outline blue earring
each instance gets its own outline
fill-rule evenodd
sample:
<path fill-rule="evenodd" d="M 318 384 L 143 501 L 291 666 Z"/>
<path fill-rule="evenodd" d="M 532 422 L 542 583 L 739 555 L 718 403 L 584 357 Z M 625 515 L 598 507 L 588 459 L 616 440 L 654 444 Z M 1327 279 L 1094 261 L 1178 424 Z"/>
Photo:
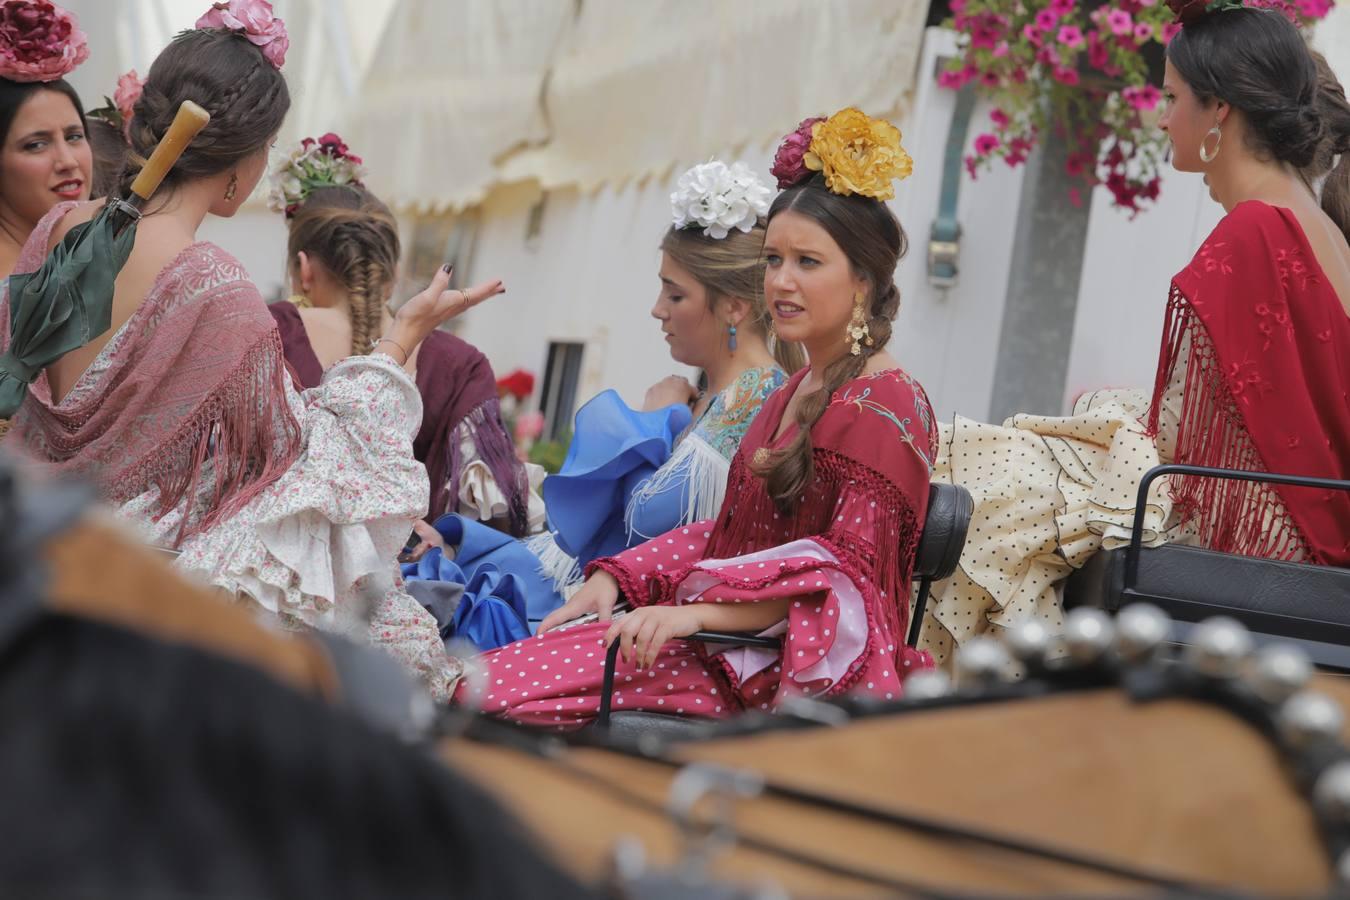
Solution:
<path fill-rule="evenodd" d="M 737 348 L 737 327 L 733 324 L 729 326 L 729 350 L 734 353 Z"/>

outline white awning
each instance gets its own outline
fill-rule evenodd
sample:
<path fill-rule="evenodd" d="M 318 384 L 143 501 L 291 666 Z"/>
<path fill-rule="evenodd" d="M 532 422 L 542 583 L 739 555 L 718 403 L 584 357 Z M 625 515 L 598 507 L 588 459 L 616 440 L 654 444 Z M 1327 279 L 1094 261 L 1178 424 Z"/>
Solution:
<path fill-rule="evenodd" d="M 894 117 L 903 111 L 913 83 L 927 4 L 913 0 L 587 0 L 574 3 L 552 0 L 399 0 L 351 118 L 349 143 L 366 158 L 373 188 L 399 207 L 430 211 L 474 205 L 496 184 L 534 180 L 547 189 L 574 186 L 586 189 L 659 175 L 712 154 L 772 142 L 805 117 L 851 105 Z"/>

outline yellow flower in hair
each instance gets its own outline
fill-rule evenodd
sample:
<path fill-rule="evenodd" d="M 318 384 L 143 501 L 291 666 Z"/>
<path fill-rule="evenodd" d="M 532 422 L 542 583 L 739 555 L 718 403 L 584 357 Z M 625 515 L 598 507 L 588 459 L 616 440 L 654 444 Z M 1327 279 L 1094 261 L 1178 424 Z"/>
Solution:
<path fill-rule="evenodd" d="M 889 122 L 870 117 L 856 108 L 848 107 L 813 125 L 811 144 L 803 160 L 807 168 L 822 172 L 829 190 L 841 194 L 857 194 L 887 201 L 894 197 L 893 180 L 906 178 L 912 173 L 913 161 L 901 145 L 901 132 Z"/>

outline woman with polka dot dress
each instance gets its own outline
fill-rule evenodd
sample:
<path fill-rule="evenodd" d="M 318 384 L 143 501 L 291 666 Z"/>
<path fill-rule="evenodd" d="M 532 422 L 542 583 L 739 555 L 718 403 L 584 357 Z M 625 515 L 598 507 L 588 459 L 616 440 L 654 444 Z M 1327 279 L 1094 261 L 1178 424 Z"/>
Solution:
<path fill-rule="evenodd" d="M 927 502 L 933 445 L 931 408 L 923 391 L 884 350 L 899 303 L 892 273 L 905 247 L 905 233 L 882 201 L 893 196 L 892 179 L 908 175 L 911 165 L 895 127 L 848 108 L 827 119 L 808 120 L 785 141 L 774 163 L 782 192 L 770 208 L 765 241 L 765 296 L 779 338 L 803 345 L 811 363 L 769 397 L 743 440 L 731 466 L 725 500 L 718 518 L 686 525 L 587 567 L 587 581 L 568 603 L 544 620 L 537 637 L 510 644 L 480 658 L 485 670 L 484 713 L 561 730 L 586 725 L 598 714 L 606 648 L 620 642 L 613 708 L 719 719 L 747 709 L 772 710 L 786 695 L 832 696 L 854 690 L 885 698 L 899 697 L 905 674 L 932 662 L 904 646 L 910 577 Z M 702 644 L 681 640 L 701 630 L 756 632 L 781 637 L 780 650 Z M 572 624 L 590 613 L 597 621 Z M 615 613 L 620 598 L 631 609 Z"/>

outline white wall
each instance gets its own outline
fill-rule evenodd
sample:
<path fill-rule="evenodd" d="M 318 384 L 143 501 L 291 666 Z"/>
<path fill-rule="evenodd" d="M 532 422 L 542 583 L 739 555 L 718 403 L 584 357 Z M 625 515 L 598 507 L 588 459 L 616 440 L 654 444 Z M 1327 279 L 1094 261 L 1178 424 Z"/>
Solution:
<path fill-rule="evenodd" d="M 1221 206 L 1209 199 L 1208 190 L 1197 175 L 1165 172 L 1158 204 L 1134 219 L 1111 206 L 1111 195 L 1099 187 L 1093 199 L 1079 295 L 1065 384 L 1065 410 L 1080 392 L 1106 387 L 1152 388 L 1161 338 L 1163 315 L 1172 275 L 1182 269 L 1223 214 Z"/>

